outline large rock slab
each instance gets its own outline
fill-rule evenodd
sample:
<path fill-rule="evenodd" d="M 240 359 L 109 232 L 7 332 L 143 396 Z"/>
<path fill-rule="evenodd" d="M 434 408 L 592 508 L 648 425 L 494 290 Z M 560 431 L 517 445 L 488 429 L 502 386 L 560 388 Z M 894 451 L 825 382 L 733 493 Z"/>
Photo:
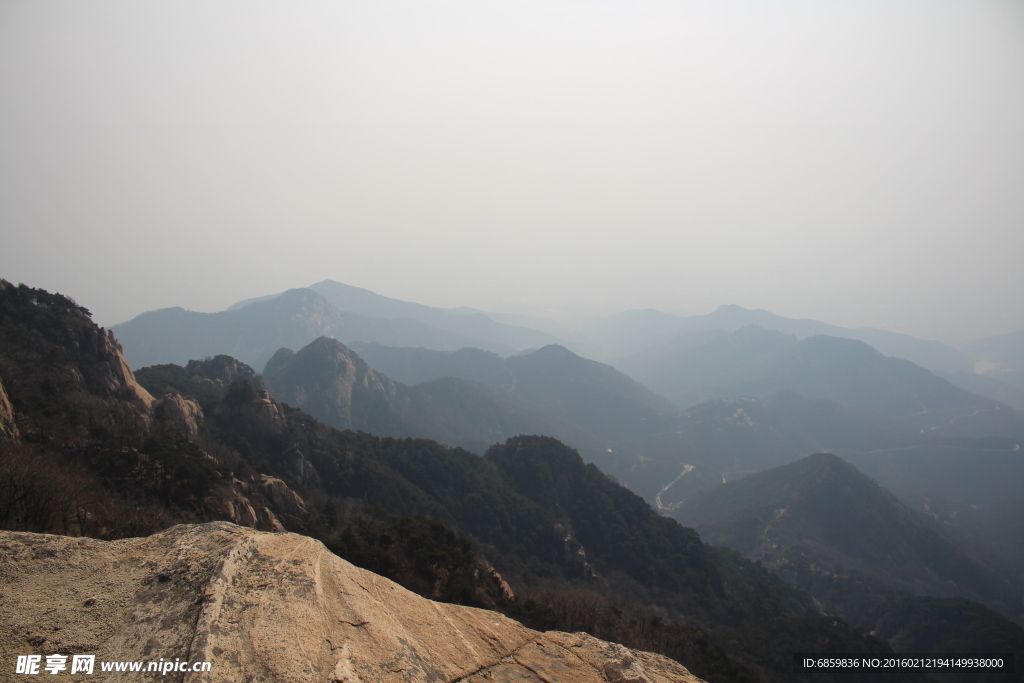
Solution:
<path fill-rule="evenodd" d="M 96 655 L 96 681 L 140 680 L 140 672 L 100 672 L 102 661 L 210 661 L 210 672 L 169 673 L 170 680 L 195 681 L 455 682 L 528 681 L 594 683 L 700 681 L 679 664 L 658 655 L 634 651 L 581 634 L 539 633 L 494 612 L 429 601 L 331 554 L 320 542 L 296 534 L 261 532 L 223 522 L 178 526 L 150 537 L 110 541 L 0 531 L 0 668 L 0 681 L 28 680 L 15 672 L 15 655 L 51 655 Z M 47 680 L 83 679 L 65 670 L 52 676 L 41 669 Z"/>

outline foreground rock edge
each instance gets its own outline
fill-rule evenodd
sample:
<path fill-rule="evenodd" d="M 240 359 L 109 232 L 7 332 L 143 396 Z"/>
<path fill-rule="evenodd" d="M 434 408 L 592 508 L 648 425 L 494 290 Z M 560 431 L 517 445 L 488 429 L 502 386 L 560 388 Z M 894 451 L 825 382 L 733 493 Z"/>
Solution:
<path fill-rule="evenodd" d="M 99 681 L 139 680 L 139 672 L 99 672 L 100 661 L 210 661 L 211 671 L 171 675 L 183 681 L 392 681 L 455 682 L 512 681 L 648 683 L 701 681 L 681 665 L 663 656 L 633 650 L 583 634 L 537 633 L 495 612 L 429 601 L 373 573 L 358 568 L 330 553 L 319 541 L 295 534 L 261 532 L 224 522 L 178 526 L 148 537 L 108 541 L 5 531 L 0 533 L 0 653 L 0 681 L 27 680 L 15 671 L 15 654 L 56 655 L 95 654 Z M 46 679 L 70 680 L 68 669 Z"/>

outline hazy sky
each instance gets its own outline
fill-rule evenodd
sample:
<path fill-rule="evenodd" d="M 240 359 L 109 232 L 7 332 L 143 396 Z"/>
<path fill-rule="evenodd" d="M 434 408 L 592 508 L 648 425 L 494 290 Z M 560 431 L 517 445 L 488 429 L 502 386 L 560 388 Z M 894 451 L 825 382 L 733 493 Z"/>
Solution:
<path fill-rule="evenodd" d="M 0 277 L 70 294 L 108 325 L 165 305 L 216 311 L 238 300 L 330 278 L 410 301 L 521 312 L 546 308 L 587 315 L 638 307 L 698 314 L 726 302 L 850 326 L 871 325 L 954 341 L 1024 328 L 1024 6 L 1019 0 L 652 1 L 634 0 L 187 2 L 0 0 Z"/>

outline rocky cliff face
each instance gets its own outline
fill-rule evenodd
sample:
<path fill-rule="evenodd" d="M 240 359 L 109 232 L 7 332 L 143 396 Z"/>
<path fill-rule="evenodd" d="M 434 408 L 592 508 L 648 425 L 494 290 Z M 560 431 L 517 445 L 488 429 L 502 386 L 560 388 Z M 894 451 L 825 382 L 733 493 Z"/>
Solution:
<path fill-rule="evenodd" d="M 304 501 L 282 481 L 244 469 L 236 474 L 197 445 L 205 417 L 199 400 L 183 397 L 177 387 L 157 385 L 158 401 L 138 382 L 113 334 L 93 324 L 87 310 L 68 297 L 0 280 L 0 437 L 25 442 L 26 449 L 9 445 L 0 460 L 7 474 L 0 496 L 23 501 L 21 506 L 0 506 L 0 523 L 18 529 L 101 535 L 146 533 L 180 520 L 224 519 L 265 530 L 302 529 L 308 515 Z M 280 433 L 286 424 L 280 406 L 271 400 L 253 369 L 228 356 L 193 361 L 179 372 L 216 413 L 219 398 L 234 391 L 235 400 L 224 409 L 238 419 L 247 435 L 265 436 Z M 49 469 L 32 462 L 38 456 L 51 458 Z"/>
<path fill-rule="evenodd" d="M 226 402 L 224 407 L 226 412 L 233 417 L 240 419 L 240 424 L 245 425 L 246 431 L 255 436 L 261 437 L 279 434 L 285 429 L 286 421 L 283 412 L 278 404 L 274 402 L 265 389 L 259 389 L 254 392 L 253 396 L 238 402 Z"/>
<path fill-rule="evenodd" d="M 178 394 L 169 392 L 157 404 L 155 410 L 155 416 L 160 423 L 180 433 L 190 441 L 194 441 L 197 436 L 204 416 L 200 406 L 196 401 L 183 398 Z"/>
<path fill-rule="evenodd" d="M 1 381 L 0 382 L 0 437 L 4 437 L 17 439 L 19 434 L 15 421 L 13 408 L 11 404 Z"/>
<path fill-rule="evenodd" d="M 679 664 L 658 655 L 634 651 L 581 634 L 537 633 L 494 612 L 427 601 L 376 575 L 353 566 L 328 552 L 319 542 L 295 534 L 263 533 L 221 522 L 195 526 L 178 526 L 156 535 L 113 542 L 0 531 L 0 651 L 11 654 L 95 654 L 97 663 L 112 661 L 205 661 L 213 664 L 210 672 L 183 674 L 184 681 L 392 681 L 413 682 L 556 681 L 567 683 L 659 683 L 700 681 Z M 12 666 L 0 668 L 0 681 L 20 679 Z M 103 680 L 136 680 L 138 673 L 122 673 Z"/>
<path fill-rule="evenodd" d="M 286 525 L 296 529 L 301 526 L 308 513 L 305 502 L 281 480 L 261 474 L 256 474 L 244 479 L 234 477 L 213 488 L 203 501 L 204 508 L 218 518 L 228 520 L 236 524 L 265 531 L 286 531 Z"/>
<path fill-rule="evenodd" d="M 67 297 L 20 285 L 15 286 L 0 278 L 0 376 L 18 417 L 23 433 L 56 440 L 76 440 L 82 435 L 67 427 L 73 423 L 86 432 L 102 427 L 109 432 L 145 433 L 152 424 L 152 410 L 156 400 L 136 380 L 124 357 L 122 348 L 111 333 L 90 321 L 88 311 Z"/>

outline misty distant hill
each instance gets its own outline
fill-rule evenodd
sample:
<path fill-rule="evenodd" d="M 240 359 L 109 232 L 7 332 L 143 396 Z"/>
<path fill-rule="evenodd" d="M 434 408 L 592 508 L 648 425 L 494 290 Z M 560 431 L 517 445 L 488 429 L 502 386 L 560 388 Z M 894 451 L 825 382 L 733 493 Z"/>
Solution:
<path fill-rule="evenodd" d="M 918 339 L 912 336 L 868 327 L 854 329 L 844 328 L 813 320 L 786 318 L 761 309 L 750 310 L 734 305 L 723 305 L 710 314 L 685 317 L 674 316 L 653 310 L 627 311 L 593 323 L 589 329 L 592 335 L 605 341 L 605 356 L 618 367 L 618 360 L 664 344 L 680 347 L 684 342 L 692 344 L 707 341 L 708 335 L 719 336 L 753 325 L 795 336 L 799 339 L 822 335 L 860 340 L 886 355 L 907 359 L 922 367 L 939 372 L 969 372 L 973 370 L 972 359 L 967 355 L 941 342 Z"/>
<path fill-rule="evenodd" d="M 1018 541 L 1024 531 L 1024 446 L 1020 440 L 1001 438 L 953 438 L 921 434 L 918 428 L 889 419 L 869 409 L 848 406 L 831 400 L 809 398 L 788 390 L 761 398 L 723 399 L 703 402 L 675 415 L 662 415 L 655 429 L 621 445 L 621 459 L 601 459 L 598 464 L 667 515 L 695 494 L 766 469 L 791 463 L 811 453 L 830 451 L 855 464 L 901 498 L 905 505 L 939 520 L 973 551 L 1007 574 L 1017 575 L 1024 586 L 1024 549 Z"/>
<path fill-rule="evenodd" d="M 935 435 L 1024 437 L 1024 415 L 1006 405 L 965 391 L 919 366 L 899 358 L 886 357 L 862 341 L 817 335 L 803 339 L 757 326 L 748 326 L 710 341 L 694 344 L 687 340 L 669 342 L 619 362 L 619 366 L 631 376 L 679 404 L 688 405 L 711 398 L 758 397 L 782 390 L 792 390 L 811 397 L 824 398 L 872 410 Z"/>
<path fill-rule="evenodd" d="M 365 341 L 448 350 L 469 346 L 489 346 L 485 340 L 408 318 L 386 319 L 342 311 L 325 297 L 309 289 L 294 289 L 277 296 L 253 302 L 242 307 L 215 313 L 202 313 L 173 308 L 147 312 L 114 328 L 126 351 L 126 358 L 133 367 L 170 363 L 182 365 L 192 359 L 225 354 L 261 368 L 279 347 L 301 348 L 321 336 L 335 337 L 345 342 Z M 510 345 L 496 345 L 503 353 L 518 350 Z"/>

